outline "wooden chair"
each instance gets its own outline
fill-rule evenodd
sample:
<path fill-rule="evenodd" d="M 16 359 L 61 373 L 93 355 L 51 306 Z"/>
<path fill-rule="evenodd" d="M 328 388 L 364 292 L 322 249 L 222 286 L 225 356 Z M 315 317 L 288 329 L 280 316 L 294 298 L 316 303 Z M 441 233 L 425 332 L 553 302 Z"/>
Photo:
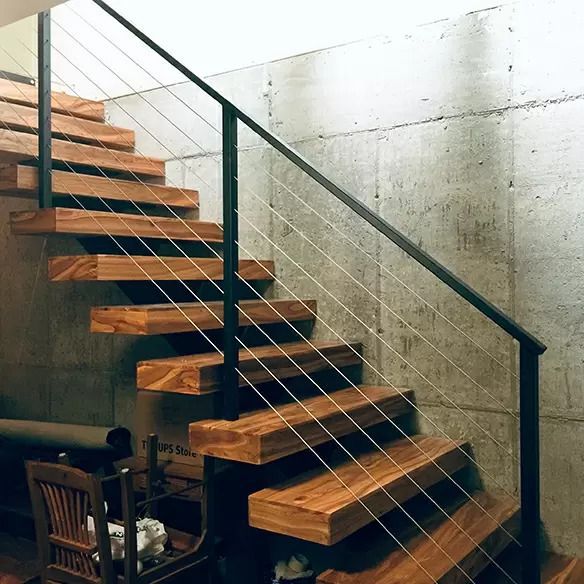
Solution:
<path fill-rule="evenodd" d="M 101 482 L 97 478 L 82 471 L 68 466 L 31 461 L 27 463 L 27 473 L 36 531 L 42 583 L 59 582 L 70 584 L 100 583 L 112 584 L 117 580 L 114 571 Z M 91 543 L 87 518 L 91 514 L 94 520 L 96 544 Z M 99 569 L 94 561 L 93 556 L 97 551 L 100 560 Z"/>
<path fill-rule="evenodd" d="M 86 584 L 95 583 L 111 584 L 115 583 L 142 584 L 168 581 L 188 569 L 205 561 L 212 553 L 205 520 L 202 537 L 198 537 L 183 533 L 166 526 L 171 548 L 158 565 L 137 573 L 137 552 L 136 529 L 127 528 L 136 524 L 136 509 L 147 508 L 174 493 L 157 495 L 136 504 L 134 500 L 133 480 L 130 470 L 124 469 L 119 474 L 101 480 L 78 469 L 59 464 L 27 462 L 28 479 L 37 535 L 42 583 Z M 112 558 L 102 486 L 103 481 L 119 480 L 121 489 L 122 518 L 124 523 L 125 553 L 123 575 L 116 575 Z M 87 522 L 88 514 L 94 518 L 96 544 L 90 542 Z M 99 553 L 99 564 L 94 563 L 93 554 Z M 208 497 L 204 496 L 204 516 Z"/>

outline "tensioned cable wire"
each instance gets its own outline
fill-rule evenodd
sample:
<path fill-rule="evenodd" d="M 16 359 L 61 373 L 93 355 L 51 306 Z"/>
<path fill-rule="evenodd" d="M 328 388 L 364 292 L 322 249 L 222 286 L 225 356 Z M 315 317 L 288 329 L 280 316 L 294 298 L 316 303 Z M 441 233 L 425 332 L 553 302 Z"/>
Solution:
<path fill-rule="evenodd" d="M 453 439 L 450 439 L 442 430 L 441 433 L 445 435 L 445 436 L 451 440 Z M 470 460 L 474 463 L 476 464 L 476 462 L 471 460 L 473 459 L 469 457 L 469 461 Z M 432 422 L 433 421 L 428 418 L 428 420 L 432 423 L 434 424 L 432 425 L 436 425 Z M 389 382 L 388 381 L 389 385 L 393 386 L 391 387 L 396 387 L 392 385 L 394 384 L 392 384 Z M 163 232 L 163 234 L 165 233 L 161 230 L 159 228 L 159 232 L 160 230 L 162 234 Z M 195 236 L 200 239 L 198 235 L 196 233 Z M 488 475 L 490 473 L 488 473 L 483 469 L 486 474 Z M 497 481 L 493 478 L 495 477 L 491 477 L 494 481 L 495 482 Z M 413 404 L 412 404 L 415 409 L 417 407 Z M 314 348 L 318 351 L 316 352 L 321 352 L 317 350 L 319 349 Z M 488 516 L 488 512 L 485 511 L 485 512 Z M 340 411 L 343 411 L 342 408 L 338 408 L 342 410 Z M 393 420 L 389 419 L 390 422 L 393 422 L 391 421 Z M 274 310 L 273 306 L 272 308 L 271 306 L 272 310 Z M 213 251 L 215 250 L 211 250 L 215 253 L 217 253 Z M 376 404 L 372 404 L 375 406 L 376 406 Z M 265 302 L 265 299 L 261 299 L 264 300 Z M 333 364 L 332 364 L 333 366 L 335 365 Z M 455 442 L 453 441 L 452 441 L 453 443 Z M 481 466 L 479 465 L 478 465 L 479 467 Z M 187 257 L 189 256 L 184 256 Z M 440 430 L 439 427 L 438 429 Z M 137 176 L 136 178 L 138 178 Z M 139 178 L 138 180 L 140 180 Z M 180 249 L 179 247 L 178 249 Z M 276 310 L 275 312 L 277 312 Z M 281 314 L 280 316 L 282 316 Z M 379 409 L 378 407 L 377 409 Z M 191 230 L 192 232 L 192 229 Z M 246 283 L 247 285 L 247 282 Z M 254 291 L 255 293 L 255 290 Z M 328 359 L 327 360 L 328 362 Z M 329 362 L 330 364 L 330 361 Z M 383 415 L 383 412 L 382 413 Z M 465 453 L 466 455 L 466 452 Z"/>
<path fill-rule="evenodd" d="M 470 416 L 443 392 L 411 363 L 400 354 L 396 349 L 392 347 L 375 331 L 367 327 L 369 331 L 373 334 L 383 343 L 399 358 L 408 365 L 427 383 L 435 389 L 456 409 L 464 416 L 468 419 L 470 423 L 482 431 L 489 439 L 495 443 L 517 462 L 517 458 Z M 488 395 L 502 408 L 513 417 L 517 417 L 514 413 L 507 409 L 500 401 L 453 362 L 428 340 L 398 315 L 392 311 L 396 317 L 413 331 L 436 351 L 444 356 L 448 361 Z M 124 80 L 114 71 L 67 31 L 58 23 L 56 23 L 60 28 L 119 79 L 127 85 L 130 89 L 134 90 L 132 86 Z M 121 109 L 152 136 L 167 150 L 179 161 L 180 158 L 163 144 L 148 130 L 139 122 L 123 107 L 117 104 Z M 69 63 L 75 67 L 107 97 L 111 99 L 103 89 L 86 75 L 83 71 L 66 56 L 62 52 L 55 48 Z M 141 94 L 137 93 L 145 102 L 182 132 L 183 131 L 156 108 Z M 341 267 L 325 254 L 313 242 L 307 240 L 339 268 Z M 184 135 L 188 138 L 204 152 L 206 152 L 199 144 L 183 132 Z M 185 168 L 198 177 L 197 173 L 195 173 L 181 160 L 181 162 Z M 390 310 L 381 300 L 374 295 L 371 295 L 379 302 L 380 302 Z M 248 188 L 256 198 L 262 199 L 258 195 Z M 348 309 L 338 299 L 333 296 L 347 311 Z"/>
<path fill-rule="evenodd" d="M 342 408 L 339 407 L 340 410 L 344 412 L 342 413 L 345 413 L 346 416 L 350 418 L 351 417 L 347 415 L 346 412 L 343 411 Z M 362 431 L 358 426 L 356 423 L 357 428 Z M 479 546 L 478 546 L 479 548 L 481 547 Z M 300 367 L 299 369 L 301 369 Z M 337 406 L 338 408 L 338 405 Z"/>
<path fill-rule="evenodd" d="M 344 412 L 343 413 L 346 415 L 347 415 L 347 416 L 350 420 L 351 419 L 350 416 L 348 416 L 348 414 L 346 414 L 347 413 L 342 410 L 342 408 L 340 408 L 337 404 L 337 408 L 338 406 L 340 410 Z M 359 427 L 356 423 L 357 428 L 362 431 L 361 427 L 360 429 Z M 166 265 L 167 269 L 169 269 L 172 273 L 172 269 L 171 271 L 170 268 L 167 266 Z M 177 276 L 178 275 L 174 274 L 176 278 L 177 277 L 177 280 L 178 278 L 180 282 L 180 280 Z M 394 462 L 394 466 L 396 464 L 395 461 L 391 461 Z M 310 412 L 307 411 L 307 414 L 308 412 L 310 416 Z M 462 530 L 464 534 L 464 530 L 461 529 L 461 532 Z M 480 550 L 480 546 L 479 544 L 477 547 L 479 547 Z M 256 322 L 255 324 L 254 322 L 255 326 L 257 326 Z M 301 370 L 302 370 L 299 366 L 298 368 Z M 158 258 L 161 262 L 162 260 L 159 259 L 161 258 Z M 302 406 L 303 406 L 303 404 L 299 404 Z M 79 145 L 76 146 L 79 148 Z M 127 225 L 126 223 L 127 227 L 130 227 Z M 190 290 L 188 287 L 186 288 Z M 274 375 L 270 372 L 272 375 L 272 376 Z M 297 363 L 296 366 L 298 366 Z M 317 422 L 319 421 L 317 420 L 316 420 Z M 366 432 L 365 435 L 367 435 Z M 306 409 L 305 407 L 304 409 Z M 334 438 L 333 436 L 332 438 Z M 397 466 L 399 466 L 398 464 Z M 476 545 L 476 541 L 475 544 Z M 496 563 L 495 561 L 494 563 Z M 101 197 L 100 196 L 100 198 L 101 198 Z M 76 200 L 77 200 L 77 199 L 76 198 Z M 82 206 L 82 205 L 81 204 L 81 206 Z M 125 221 L 124 222 L 125 224 Z M 164 263 L 165 262 L 163 262 L 163 263 Z M 142 269 L 142 271 L 143 271 L 143 270 Z M 192 292 L 192 291 L 191 290 L 191 292 Z M 253 322 L 253 321 L 252 320 L 252 322 Z M 269 337 L 268 336 L 268 338 L 269 338 Z M 273 341 L 272 340 L 272 342 L 273 342 Z M 274 344 L 275 344 L 275 343 L 274 342 Z M 249 349 L 248 348 L 248 350 L 249 350 Z M 250 352 L 251 352 L 251 351 L 250 350 Z M 253 353 L 252 352 L 252 354 L 253 354 Z M 254 356 L 255 358 L 255 355 Z M 257 360 L 257 357 L 256 358 Z M 267 371 L 267 368 L 266 369 Z M 304 373 L 304 372 L 303 371 L 303 373 Z M 306 373 L 305 374 L 306 376 Z M 308 377 L 308 376 L 307 375 L 307 377 Z M 321 390 L 322 392 L 322 389 Z M 324 393 L 324 392 L 323 391 L 323 393 Z M 293 395 L 293 397 L 294 397 L 294 396 Z M 353 420 L 353 422 L 354 422 L 354 421 Z M 350 454 L 350 453 L 349 452 L 349 454 Z M 389 457 L 388 456 L 388 458 L 389 458 Z M 472 538 L 471 539 L 472 541 Z"/>
<path fill-rule="evenodd" d="M 340 305 L 402 361 L 416 372 L 424 381 L 444 395 L 418 368 L 406 359 L 393 347 L 388 343 L 372 328 L 367 325 L 349 308 L 336 296 L 296 262 L 278 246 L 273 242 L 274 246 L 328 295 Z M 426 340 L 423 336 L 413 329 L 390 308 L 384 302 L 380 300 L 333 259 L 311 241 L 274 209 L 269 204 L 265 203 L 265 206 L 291 227 L 305 239 L 314 247 L 326 258 L 362 288 L 375 298 L 397 318 L 421 337 Z M 449 360 L 438 348 L 434 347 L 438 353 L 444 356 L 450 362 L 462 373 L 477 386 L 484 391 L 507 413 L 518 420 L 518 416 L 508 408 L 494 396 L 475 381 L 465 372 Z M 268 237 L 242 214 L 239 215 L 257 232 L 269 241 Z M 505 450 L 507 449 L 491 437 L 496 444 Z M 457 409 L 461 410 L 452 400 L 451 403 Z M 507 452 L 510 456 L 514 457 L 513 453 Z M 261 198 L 256 195 L 257 200 Z"/>
<path fill-rule="evenodd" d="M 361 283 L 346 271 L 299 230 L 263 201 L 261 197 L 251 191 L 255 198 L 259 198 L 266 207 L 276 214 L 305 239 L 338 268 L 340 269 L 377 301 L 381 303 L 390 313 L 427 344 L 474 385 L 485 393 L 500 407 L 511 416 L 518 420 L 517 415 L 506 406 L 481 384 L 472 377 L 420 332 Z M 57 21 L 56 23 L 61 29 L 121 81 L 127 85 L 130 90 L 134 91 L 152 108 L 205 154 L 209 156 L 219 164 L 216 157 L 204 149 L 199 143 L 186 133 L 169 118 L 126 81 L 89 49 L 73 36 L 62 26 Z M 288 187 L 282 183 L 261 165 L 251 163 L 276 182 L 282 186 L 298 200 L 307 206 L 321 219 L 331 226 L 333 225 L 305 202 Z M 219 135 L 221 135 L 221 131 L 195 110 L 181 98 L 173 93 L 168 87 L 164 86 L 165 89 Z M 89 26 L 118 50 L 122 50 L 102 33 L 89 23 L 72 8 L 67 7 Z M 198 174 L 186 165 L 182 159 L 161 143 L 163 147 L 191 173 L 200 178 Z M 422 374 L 398 352 L 393 347 L 389 347 L 398 357 L 410 366 L 420 375 Z M 158 83 L 159 81 L 131 57 L 123 53 L 129 59 Z M 138 123 L 140 123 L 121 106 L 116 105 Z M 60 50 L 59 53 L 71 64 L 76 67 Z M 202 179 L 212 190 L 216 190 L 203 179 Z M 503 366 L 515 376 L 511 370 Z M 112 98 L 104 92 L 107 98 Z M 470 417 L 471 423 L 476 424 Z M 151 136 L 151 132 L 144 128 Z M 379 335 L 372 331 L 380 339 Z M 104 90 L 97 86 L 102 92 Z"/>
<path fill-rule="evenodd" d="M 438 310 L 389 270 L 363 249 L 353 240 L 335 226 L 331 224 L 314 209 L 295 194 L 287 186 L 282 183 L 267 170 L 256 163 L 255 166 L 259 168 L 268 176 L 283 187 L 299 200 L 300 202 L 332 227 L 361 252 L 364 254 L 405 288 L 433 311 L 464 336 L 473 344 L 514 377 L 517 378 L 516 373 L 503 363 L 447 317 Z M 69 5 L 66 7 L 117 50 L 121 52 L 128 59 L 148 75 L 153 80 L 173 96 L 207 125 L 221 136 L 220 130 L 207 120 L 185 101 L 128 54 L 124 52 L 110 39 Z M 85 47 L 84 48 L 100 62 L 99 58 Z M 126 83 L 130 89 L 138 94 L 136 90 Z M 203 148 L 195 142 L 194 142 L 199 148 Z M 182 130 L 175 125 L 176 129 Z M 188 138 L 192 140 L 189 136 L 185 134 Z"/>
<path fill-rule="evenodd" d="M 436 546 L 471 582 L 475 582 L 472 579 L 458 564 L 435 540 L 400 504 L 387 490 L 379 481 L 372 476 L 369 472 L 336 438 L 300 401 L 296 399 L 293 395 L 275 376 L 270 370 L 265 367 L 275 380 L 279 382 L 297 402 L 322 428 L 331 438 L 377 485 L 392 501 L 396 507 L 400 508 L 401 510 Z M 102 201 L 112 213 L 120 219 L 139 241 L 141 241 L 168 270 L 184 285 L 203 306 L 207 306 L 174 272 L 160 257 L 156 256 L 154 252 L 120 215 L 113 210 L 103 199 Z M 200 329 L 169 296 L 169 295 L 163 292 L 169 300 L 191 323 L 214 347 L 218 352 L 222 354 L 216 345 L 210 341 L 207 335 L 203 333 Z M 92 214 L 92 218 L 105 233 L 110 236 L 128 257 L 132 258 L 117 241 L 111 234 L 109 234 L 101 222 Z M 496 565 L 496 563 L 473 539 L 468 536 L 471 541 Z M 87 212 L 87 209 L 76 196 L 70 193 L 73 199 Z M 272 408 L 279 416 L 289 428 L 293 429 L 292 427 L 275 408 Z M 139 269 L 154 283 L 154 281 L 141 266 L 139 266 L 138 262 L 134 262 Z M 238 342 L 247 350 L 253 353 L 238 337 Z M 223 324 L 220 318 L 207 308 L 215 317 L 220 324 Z M 401 469 L 400 465 L 392 461 L 394 465 L 400 469 L 406 475 L 405 470 Z M 260 394 L 258 395 L 269 404 L 269 402 Z M 259 330 L 259 325 L 252 321 L 252 322 Z M 249 385 L 249 380 L 242 375 L 242 376 Z M 344 481 L 340 481 L 344 486 Z M 76 172 L 77 176 L 81 176 Z M 161 287 L 157 286 L 161 291 Z M 262 363 L 256 358 L 260 364 Z M 421 487 L 417 487 L 421 490 Z"/>
<path fill-rule="evenodd" d="M 246 381 L 267 404 L 312 452 L 349 492 L 384 529 L 427 575 L 432 581 L 436 582 L 426 570 L 397 538 L 379 519 L 338 475 L 290 424 L 286 420 L 277 409 L 272 406 L 269 402 L 245 376 L 238 368 L 237 373 Z M 105 234 L 109 236 L 114 242 L 130 259 L 173 305 L 191 324 L 214 348 L 219 354 L 223 355 L 223 353 L 218 347 L 184 311 L 172 299 L 149 275 L 122 245 L 118 241 L 113 235 L 111 235 L 95 215 L 90 213 L 77 196 L 70 192 L 69 194 L 84 211 L 95 221 Z M 412 521 L 418 525 L 416 522 L 398 502 L 387 492 L 385 488 L 374 479 L 366 470 L 342 445 L 323 425 L 323 428 L 340 447 L 347 452 L 357 465 L 361 467 L 379 486 L 392 500 L 395 505 L 403 512 L 408 515 Z M 129 225 L 110 207 L 111 212 L 118 217 L 142 244 L 146 246 L 162 264 L 166 266 L 183 285 L 189 289 L 195 298 L 199 298 L 163 261 Z M 428 536 L 443 554 L 472 582 L 475 583 L 442 548 L 428 534 Z M 220 324 L 223 324 L 219 317 L 207 308 L 211 314 L 213 314 Z M 253 354 L 238 337 L 236 337 L 239 343 L 245 348 Z M 199 299 L 198 300 L 201 304 L 206 307 L 205 303 Z M 4 125 L 15 134 L 7 125 L 3 122 Z M 312 417 L 320 424 L 319 419 Z M 102 202 L 108 206 L 106 202 L 102 198 Z M 78 176 L 82 176 L 77 173 L 72 170 Z M 273 376 L 273 372 L 267 371 Z M 418 527 L 425 533 L 422 527 Z M 278 381 L 275 375 L 274 380 Z"/>
<path fill-rule="evenodd" d="M 472 377 L 426 337 L 391 308 L 382 299 L 378 297 L 337 262 L 320 248 L 308 237 L 288 220 L 280 213 L 252 191 L 256 200 L 259 200 L 267 209 L 273 213 L 289 227 L 297 233 L 321 254 L 332 263 L 370 296 L 377 301 L 393 315 L 397 319 L 435 351 L 476 387 L 482 391 L 508 414 L 518 420 L 519 418 L 516 413 L 511 410 L 486 388 Z M 330 226 L 333 224 L 320 215 L 317 215 Z M 302 200 L 295 193 L 294 195 L 297 199 Z M 328 294 L 333 295 L 326 288 L 325 290 Z M 414 368 L 408 361 L 404 361 L 410 366 Z M 403 361 L 404 359 L 400 354 L 399 356 Z M 332 296 L 339 302 L 338 298 Z"/>
<path fill-rule="evenodd" d="M 346 413 L 344 414 L 347 415 L 346 412 L 343 411 L 342 408 L 339 407 L 340 410 L 344 412 L 342 413 Z M 163 233 L 161 229 L 160 231 L 164 234 L 164 231 Z M 195 234 L 198 238 L 199 236 Z M 273 308 L 272 306 L 272 310 L 275 310 Z M 361 429 L 358 427 L 357 425 L 358 429 Z M 301 369 L 300 366 L 299 369 Z M 277 312 L 276 310 L 275 312 Z M 281 314 L 280 316 L 282 316 Z M 78 147 L 79 147 L 79 146 L 78 145 Z M 192 230 L 191 229 L 191 231 L 192 231 Z M 246 283 L 247 283 L 247 282 L 246 281 Z M 255 291 L 255 290 L 254 289 L 254 291 Z M 273 341 L 272 340 L 272 342 L 273 342 Z M 321 390 L 322 392 L 322 389 Z M 337 407 L 338 407 L 338 406 L 337 405 Z"/>
<path fill-rule="evenodd" d="M 470 455 L 464 451 L 463 451 L 465 455 L 466 456 L 476 465 L 490 478 L 500 489 L 504 491 L 510 496 L 512 496 L 491 474 L 485 469 L 470 457 Z M 373 371 L 382 377 L 390 386 L 395 387 L 388 379 L 384 376 L 370 363 L 361 355 L 353 349 L 351 348 L 360 359 L 370 367 L 371 367 Z M 446 433 L 440 428 L 429 418 L 419 410 L 418 410 L 421 414 L 424 417 L 446 437 L 450 440 L 453 440 L 449 437 L 448 437 Z M 170 210 L 172 214 L 180 220 L 190 231 L 194 233 L 192 229 L 189 225 L 185 223 L 183 219 L 179 216 L 171 209 L 166 205 L 165 206 Z M 490 436 L 486 430 L 482 428 L 479 424 L 475 423 L 475 425 L 479 428 L 489 437 L 495 442 L 498 442 L 494 438 Z M 178 247 L 174 241 L 170 240 L 177 249 L 179 249 L 187 259 L 190 259 L 182 249 L 183 248 Z M 318 315 L 314 315 L 320 320 L 331 330 L 340 338 L 341 338 L 338 334 L 325 323 L 324 322 Z M 95 85 L 99 89 L 105 94 L 101 88 L 92 80 L 86 75 L 85 76 L 86 78 Z M 142 209 L 134 202 L 133 203 L 140 212 L 144 215 L 146 215 Z M 220 257 L 215 250 L 214 250 L 208 246 L 207 247 L 218 257 Z M 314 347 L 317 352 L 322 356 L 326 358 L 320 351 L 320 350 L 315 347 Z M 132 173 L 138 181 L 139 180 L 141 180 L 134 174 L 136 173 Z M 285 286 L 281 281 L 276 279 L 278 281 L 285 287 Z M 331 362 L 327 360 L 332 366 L 336 368 Z M 246 251 L 248 251 L 243 248 L 244 247 L 240 245 L 240 247 Z M 303 303 L 305 307 L 308 309 L 310 308 L 308 307 L 306 307 L 307 306 Z M 436 389 L 441 393 L 442 393 L 437 387 Z M 468 418 L 473 422 L 473 423 L 475 422 L 471 419 L 473 418 Z M 414 407 L 417 409 L 415 405 L 413 404 L 412 403 L 413 407 Z M 505 448 L 501 445 L 500 447 L 504 449 Z M 294 293 L 294 295 L 298 300 L 298 298 Z M 266 300 L 262 298 L 261 298 L 264 302 Z M 130 113 L 127 114 L 131 116 L 129 117 L 132 117 Z M 158 229 L 162 232 L 160 233 L 163 233 L 162 230 Z M 246 252 L 250 255 L 253 255 L 248 253 L 250 252 Z M 384 339 L 380 339 L 383 341 L 381 342 L 386 342 L 382 340 Z M 32 52 L 30 49 L 28 50 L 31 52 Z M 220 227 L 221 227 L 219 224 L 217 225 Z M 195 235 L 198 237 L 198 236 L 196 233 Z M 161 201 L 161 203 L 165 203 L 163 202 Z M 301 302 L 303 301 L 299 299 Z M 273 307 L 271 307 L 272 309 L 273 311 Z M 190 260 L 191 262 L 193 261 L 191 260 Z M 248 283 L 246 282 L 245 282 L 246 284 Z M 72 64 L 75 66 L 73 63 Z M 160 200 L 158 197 L 157 198 Z"/>
<path fill-rule="evenodd" d="M 355 424 L 356 425 L 358 429 L 362 431 L 362 429 L 357 426 L 359 425 Z M 480 545 L 477 545 L 476 542 L 472 542 L 475 543 L 475 546 L 476 544 L 479 549 L 480 547 Z M 351 419 L 350 416 L 348 416 L 344 411 L 343 414 L 344 412 L 346 416 L 347 415 L 348 418 Z M 339 408 L 342 412 L 342 408 L 339 407 Z M 464 530 L 461 529 L 461 532 L 462 530 L 464 534 Z M 471 540 L 473 539 L 471 538 L 470 538 Z M 304 404 L 299 404 L 302 405 Z M 255 322 L 254 324 L 256 324 Z M 399 466 L 398 464 L 397 466 Z M 421 490 L 420 488 L 419 490 Z M 395 465 L 395 462 L 394 463 Z M 405 475 L 405 472 L 404 473 Z M 419 489 L 419 486 L 418 487 Z"/>
<path fill-rule="evenodd" d="M 368 435 L 358 426 L 359 425 L 355 423 L 354 420 L 352 420 L 352 418 L 338 406 L 339 405 L 335 403 L 335 406 L 336 404 L 338 408 L 339 407 L 339 408 L 348 418 L 353 421 L 358 429 L 362 431 L 367 437 Z M 477 543 L 473 541 L 473 544 L 474 542 L 476 546 L 480 549 L 481 549 L 480 546 L 481 545 L 476 544 Z M 394 464 L 395 465 L 399 467 L 400 466 L 396 464 L 395 461 L 392 461 Z M 172 273 L 174 274 L 176 278 L 180 280 L 174 272 Z M 302 369 L 295 363 L 295 364 L 302 372 Z M 305 409 L 306 409 L 303 405 L 303 403 L 302 405 L 299 401 L 299 404 Z M 311 415 L 309 411 L 307 409 L 307 413 L 310 415 Z M 158 259 L 163 263 L 164 263 L 159 257 Z M 256 327 L 257 327 L 257 323 L 253 323 Z M 460 528 L 463 533 L 465 533 L 463 529 L 462 531 L 462 528 Z M 169 269 L 172 272 L 168 266 L 166 266 L 168 270 Z M 405 473 L 403 470 L 403 469 L 400 468 L 401 471 Z M 491 557 L 490 559 L 496 564 L 496 562 L 494 562 L 494 559 L 493 561 Z M 273 339 L 272 341 L 274 344 L 274 345 L 277 343 L 274 343 Z M 419 484 L 418 487 L 418 489 L 421 490 L 423 490 L 419 488 Z M 444 514 L 448 517 L 449 517 L 446 513 Z M 127 224 L 125 225 L 128 227 L 130 227 Z M 324 392 L 321 387 L 321 392 L 322 390 L 324 394 Z M 319 421 L 315 419 L 319 424 Z M 334 437 L 332 436 L 330 437 L 334 439 Z M 382 488 L 384 488 L 380 485 L 378 485 Z M 453 523 L 457 524 L 456 523 L 456 522 L 453 521 Z M 381 447 L 378 446 L 380 449 L 381 451 Z M 303 373 L 306 375 L 306 374 L 304 371 Z M 430 499 L 431 500 L 435 503 L 431 498 Z M 312 379 L 313 383 L 315 382 Z M 188 287 L 186 288 L 190 290 Z M 270 372 L 272 375 L 272 376 L 274 375 Z M 472 538 L 470 538 L 471 540 L 472 542 Z M 80 146 L 78 145 L 77 145 L 78 147 Z M 269 340 L 271 340 L 270 338 Z M 316 383 L 315 385 L 317 385 Z M 294 397 L 293 395 L 292 397 Z M 297 399 L 296 401 L 298 401 Z M 389 456 L 388 458 L 390 458 Z M 125 224 L 125 221 L 124 222 Z M 195 296 L 196 298 L 196 295 Z M 255 355 L 254 356 L 255 358 Z M 257 357 L 256 358 L 257 360 Z M 267 368 L 266 369 L 267 371 Z"/>
<path fill-rule="evenodd" d="M 514 458 L 515 458 L 513 454 L 509 453 L 506 448 L 502 445 L 484 429 L 461 409 L 457 406 L 457 404 L 448 398 L 447 395 L 442 392 L 432 382 L 426 379 L 424 380 L 426 381 L 436 389 L 448 401 L 466 417 L 468 418 L 471 423 L 477 427 L 483 432 L 493 441 L 508 454 Z M 371 332 L 385 344 L 393 352 L 401 359 L 406 363 L 412 367 L 423 379 L 425 377 L 410 363 L 406 360 L 392 347 L 374 331 L 373 330 L 368 328 Z M 78 66 L 71 62 L 71 60 L 59 51 L 62 56 L 71 64 L 75 67 L 92 83 L 101 91 L 108 97 L 106 92 L 100 87 L 83 72 Z M 163 144 L 150 132 L 128 112 L 123 107 L 119 106 L 122 110 L 126 113 L 152 136 L 164 147 L 174 156 L 177 157 L 174 153 Z M 141 96 L 154 110 L 158 112 L 160 110 L 158 110 L 147 100 Z M 179 219 L 184 222 L 178 215 L 171 210 L 172 214 Z M 257 198 L 258 198 L 262 199 L 254 192 L 250 189 L 248 189 Z M 365 364 L 366 363 L 375 370 L 371 364 L 364 360 Z M 203 151 L 205 150 L 193 140 L 193 143 L 197 144 Z M 482 388 L 487 394 L 491 395 L 486 389 Z M 196 176 L 200 178 L 198 174 L 196 173 L 192 173 Z M 499 403 L 499 404 L 502 408 L 506 407 Z M 129 86 L 128 87 L 132 88 L 127 82 L 125 83 Z M 113 75 L 117 75 L 116 73 L 112 71 Z M 491 396 L 496 402 L 497 400 L 493 397 L 495 396 Z M 437 348 L 433 347 L 439 352 L 440 352 Z M 348 309 L 344 305 L 342 306 L 344 306 L 347 311 Z M 337 298 L 334 299 L 338 301 L 336 302 L 339 302 Z M 96 59 L 98 58 L 94 55 L 93 55 Z M 404 321 L 403 321 L 406 325 L 408 324 Z M 479 385 L 479 387 L 483 387 L 480 384 Z M 191 172 L 193 171 L 189 169 L 190 173 Z M 187 169 L 189 168 L 185 165 Z M 335 263 L 335 265 L 337 265 L 338 266 L 339 265 Z M 319 248 L 316 245 L 317 249 Z M 493 480 L 495 479 L 492 476 Z M 90 54 L 92 54 L 89 50 Z M 121 78 L 119 79 L 123 81 Z M 432 347 L 431 343 L 429 343 Z M 511 415 L 513 415 L 510 411 Z M 375 371 L 378 373 L 380 372 Z M 219 227 L 221 227 L 220 224 Z M 361 355 L 360 358 L 362 358 Z M 183 164 L 184 165 L 184 161 Z"/>

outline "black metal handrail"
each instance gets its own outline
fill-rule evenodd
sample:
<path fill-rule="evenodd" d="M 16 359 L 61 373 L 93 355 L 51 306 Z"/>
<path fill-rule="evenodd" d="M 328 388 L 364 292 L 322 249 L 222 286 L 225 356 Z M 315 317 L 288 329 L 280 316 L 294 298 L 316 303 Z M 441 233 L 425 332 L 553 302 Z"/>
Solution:
<path fill-rule="evenodd" d="M 223 209 L 224 235 L 224 418 L 237 419 L 239 412 L 238 370 L 239 364 L 237 333 L 239 322 L 237 285 L 238 249 L 238 198 L 237 121 L 244 124 L 388 239 L 392 241 L 400 248 L 517 341 L 520 345 L 519 383 L 520 387 L 520 453 L 522 542 L 523 558 L 522 564 L 523 580 L 526 584 L 539 584 L 541 580 L 539 564 L 540 548 L 539 394 L 539 357 L 547 348 L 541 341 L 417 245 L 356 197 L 331 180 L 294 149 L 240 109 L 161 47 L 105 2 L 101 0 L 92 1 L 218 103 L 223 109 Z M 50 73 L 50 33 L 48 12 L 39 15 L 39 201 L 41 206 L 52 206 L 50 181 L 51 169 L 50 138 L 51 134 Z"/>

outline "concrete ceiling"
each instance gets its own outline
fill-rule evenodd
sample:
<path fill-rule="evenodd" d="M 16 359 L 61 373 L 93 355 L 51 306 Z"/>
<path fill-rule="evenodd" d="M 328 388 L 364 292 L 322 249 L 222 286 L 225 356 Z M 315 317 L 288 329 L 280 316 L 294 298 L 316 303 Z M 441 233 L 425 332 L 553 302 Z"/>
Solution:
<path fill-rule="evenodd" d="M 2 0 L 2 9 L 0 12 L 0 26 L 3 26 L 57 5 L 67 1 L 65 0 Z"/>

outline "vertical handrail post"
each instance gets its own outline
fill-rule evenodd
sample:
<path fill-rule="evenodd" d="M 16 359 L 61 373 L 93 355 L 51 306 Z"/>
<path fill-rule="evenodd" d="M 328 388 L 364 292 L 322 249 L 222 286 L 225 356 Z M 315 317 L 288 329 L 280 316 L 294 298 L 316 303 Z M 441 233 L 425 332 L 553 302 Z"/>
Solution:
<path fill-rule="evenodd" d="M 39 208 L 52 208 L 52 180 L 51 105 L 51 23 L 50 10 L 38 13 L 38 150 L 38 157 L 39 161 L 38 174 Z"/>
<path fill-rule="evenodd" d="M 540 528 L 540 442 L 539 419 L 539 355 L 521 342 L 520 351 L 520 455 L 522 558 L 522 582 L 526 584 L 541 584 L 541 579 L 540 563 L 541 559 Z"/>
<path fill-rule="evenodd" d="M 238 167 L 237 144 L 237 117 L 234 109 L 229 106 L 223 106 L 222 125 L 223 153 L 223 178 L 224 272 L 224 366 L 223 385 L 224 407 L 223 418 L 231 421 L 239 419 L 239 378 L 238 374 L 239 358 L 239 349 L 237 339 L 237 335 L 239 324 L 237 271 L 239 262 L 238 231 Z"/>

